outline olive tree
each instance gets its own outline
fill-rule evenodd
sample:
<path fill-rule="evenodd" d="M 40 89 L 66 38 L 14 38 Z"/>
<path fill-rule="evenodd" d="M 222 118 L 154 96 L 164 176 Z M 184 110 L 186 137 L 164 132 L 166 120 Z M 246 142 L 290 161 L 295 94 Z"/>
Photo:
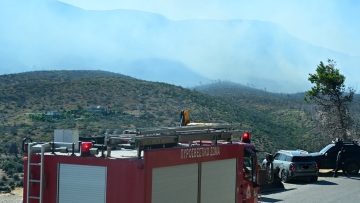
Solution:
<path fill-rule="evenodd" d="M 312 101 L 316 106 L 317 113 L 321 131 L 328 138 L 341 138 L 344 140 L 351 138 L 351 132 L 353 124 L 353 120 L 349 111 L 349 106 L 353 100 L 355 91 L 352 87 L 346 88 L 344 83 L 346 78 L 344 75 L 340 74 L 339 70 L 335 68 L 336 62 L 330 59 L 326 65 L 321 61 L 316 70 L 316 74 L 309 74 L 308 80 L 314 85 L 310 90 L 306 92 L 305 101 L 308 102 Z"/>

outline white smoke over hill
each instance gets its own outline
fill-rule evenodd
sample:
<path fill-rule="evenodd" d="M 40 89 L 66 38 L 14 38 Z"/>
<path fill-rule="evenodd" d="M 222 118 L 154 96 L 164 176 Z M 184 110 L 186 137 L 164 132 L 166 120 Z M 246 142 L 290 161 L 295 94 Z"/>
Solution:
<path fill-rule="evenodd" d="M 174 21 L 158 14 L 129 10 L 119 10 L 105 11 L 85 10 L 53 0 L 13 0 L 0 2 L 0 74 L 4 74 L 36 70 L 81 69 L 90 69 L 105 70 L 128 75 L 142 79 L 170 83 L 187 87 L 207 83 L 214 80 L 227 80 L 244 84 L 250 84 L 257 88 L 275 92 L 287 92 L 292 93 L 307 90 L 310 86 L 307 78 L 309 73 L 313 73 L 320 61 L 325 61 L 330 58 L 338 62 L 338 68 L 346 77 L 350 85 L 357 86 L 360 69 L 356 68 L 360 61 L 360 57 L 351 56 L 312 45 L 293 36 L 276 24 L 261 21 L 243 20 L 186 20 Z"/>

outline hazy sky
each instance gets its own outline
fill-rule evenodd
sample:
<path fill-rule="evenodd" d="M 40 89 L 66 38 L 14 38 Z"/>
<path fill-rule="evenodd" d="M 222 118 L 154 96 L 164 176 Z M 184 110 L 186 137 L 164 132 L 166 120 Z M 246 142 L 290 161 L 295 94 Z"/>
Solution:
<path fill-rule="evenodd" d="M 60 0 L 63 2 L 88 10 L 98 10 L 131 9 L 152 12 L 164 15 L 166 17 L 173 20 L 196 19 L 246 19 L 266 21 L 278 24 L 295 36 L 310 43 L 326 48 L 352 55 L 360 56 L 360 1 L 356 0 L 135 0 Z"/>

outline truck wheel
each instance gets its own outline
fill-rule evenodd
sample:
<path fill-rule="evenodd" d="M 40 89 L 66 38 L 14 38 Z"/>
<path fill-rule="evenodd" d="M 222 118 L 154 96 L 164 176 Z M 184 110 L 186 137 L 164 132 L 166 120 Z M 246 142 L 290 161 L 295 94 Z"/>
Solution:
<path fill-rule="evenodd" d="M 281 181 L 284 183 L 288 183 L 289 181 L 288 172 L 286 170 L 282 170 L 281 175 Z"/>
<path fill-rule="evenodd" d="M 351 175 L 355 175 L 359 173 L 359 165 L 353 162 L 352 162 L 348 164 L 346 168 L 347 173 Z"/>

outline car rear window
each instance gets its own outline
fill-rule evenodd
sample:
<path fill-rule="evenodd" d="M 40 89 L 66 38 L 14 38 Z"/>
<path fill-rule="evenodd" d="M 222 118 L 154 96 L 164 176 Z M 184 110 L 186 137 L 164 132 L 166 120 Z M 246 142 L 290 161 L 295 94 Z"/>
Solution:
<path fill-rule="evenodd" d="M 309 156 L 302 156 L 304 157 L 300 156 L 296 156 L 292 157 L 292 162 L 311 162 L 313 161 L 313 157 Z"/>

